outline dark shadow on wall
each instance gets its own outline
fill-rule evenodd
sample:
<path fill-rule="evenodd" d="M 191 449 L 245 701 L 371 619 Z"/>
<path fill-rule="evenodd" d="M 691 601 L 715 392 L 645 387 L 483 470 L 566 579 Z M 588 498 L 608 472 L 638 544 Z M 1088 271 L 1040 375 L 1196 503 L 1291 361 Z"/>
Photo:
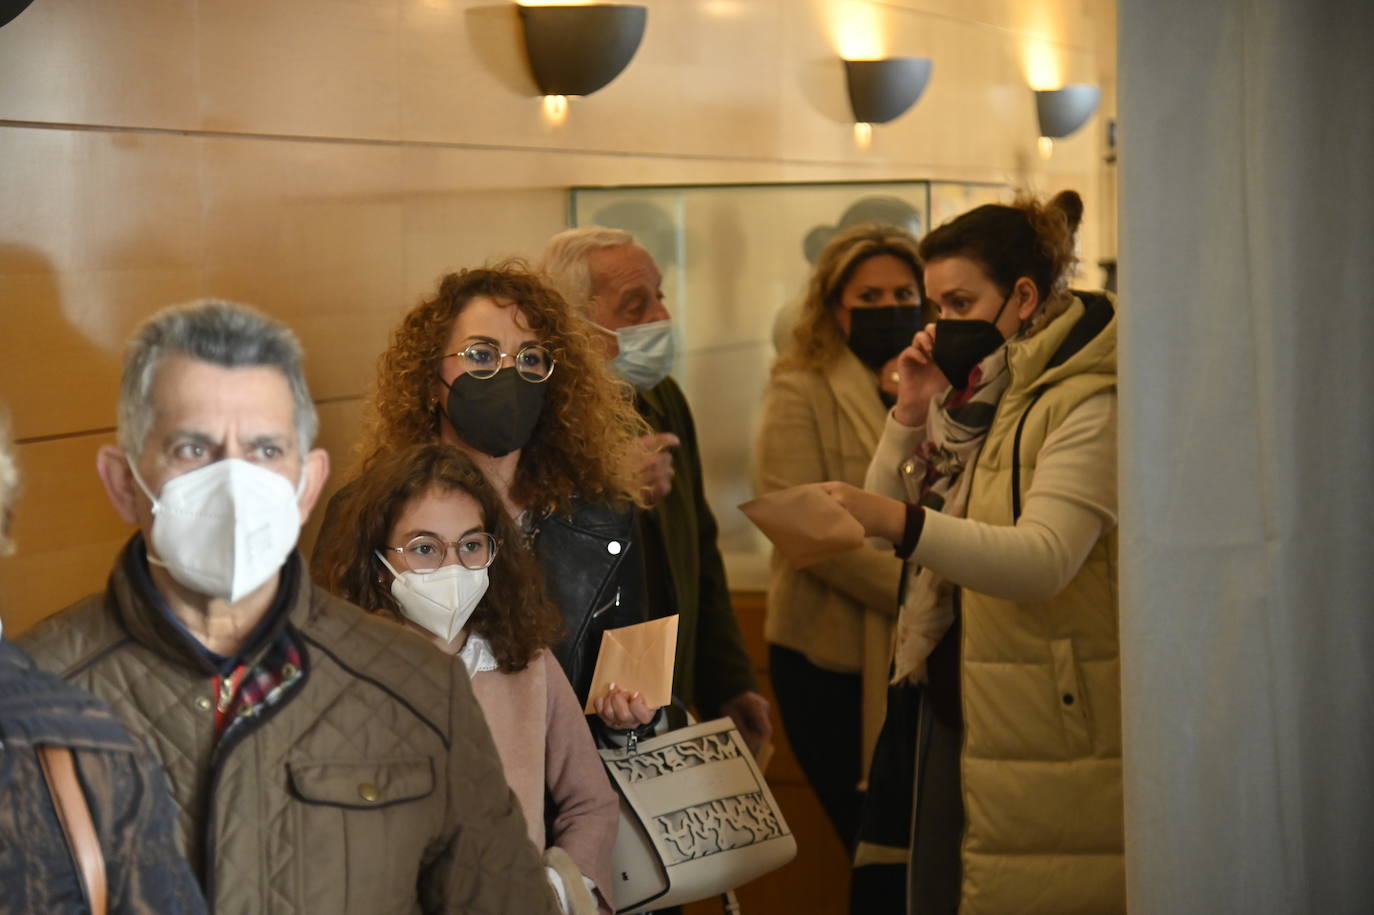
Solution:
<path fill-rule="evenodd" d="M 502 6 L 482 6 L 465 10 L 465 30 L 472 53 L 500 83 L 512 92 L 524 97 L 538 97 L 540 93 L 530 71 L 518 9 L 514 3 Z"/>

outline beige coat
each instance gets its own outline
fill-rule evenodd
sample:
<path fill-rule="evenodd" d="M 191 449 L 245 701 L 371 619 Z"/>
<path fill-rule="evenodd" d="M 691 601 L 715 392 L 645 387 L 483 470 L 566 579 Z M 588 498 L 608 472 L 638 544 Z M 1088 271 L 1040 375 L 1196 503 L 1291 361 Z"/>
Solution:
<path fill-rule="evenodd" d="M 889 547 L 865 546 L 801 570 L 795 569 L 774 549 L 771 561 L 765 634 L 768 641 L 805 654 L 812 662 L 827 669 L 863 674 L 863 770 L 865 774 L 884 714 L 887 676 L 902 563 Z M 755 491 L 760 495 L 799 484 L 838 480 L 861 486 L 882 432 L 886 411 L 878 396 L 875 376 L 845 348 L 825 370 L 780 372 L 773 377 L 765 395 L 755 455 Z"/>
<path fill-rule="evenodd" d="M 189 637 L 159 612 L 128 570 L 137 536 L 115 568 L 105 591 L 42 621 L 21 642 L 40 665 L 107 700 L 130 732 L 152 745 L 166 768 L 179 814 L 178 835 L 216 915 L 275 913 L 537 913 L 557 910 L 536 847 L 532 845 L 461 660 L 442 655 L 420 636 L 314 588 L 298 556 L 286 625 L 303 652 L 300 684 L 254 721 L 216 740 L 212 681 Z"/>

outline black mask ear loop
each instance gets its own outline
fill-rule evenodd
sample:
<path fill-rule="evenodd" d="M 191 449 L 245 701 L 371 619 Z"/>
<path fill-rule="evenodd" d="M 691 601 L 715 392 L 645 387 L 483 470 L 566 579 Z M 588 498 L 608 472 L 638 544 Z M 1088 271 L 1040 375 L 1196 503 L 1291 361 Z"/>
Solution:
<path fill-rule="evenodd" d="M 1012 288 L 1005 298 L 998 311 L 990 323 L 996 328 L 1001 315 L 1009 303 L 1011 298 L 1015 295 L 1015 283 Z M 1021 333 L 1019 327 L 1017 333 Z M 997 332 L 1000 334 L 1000 327 Z"/>

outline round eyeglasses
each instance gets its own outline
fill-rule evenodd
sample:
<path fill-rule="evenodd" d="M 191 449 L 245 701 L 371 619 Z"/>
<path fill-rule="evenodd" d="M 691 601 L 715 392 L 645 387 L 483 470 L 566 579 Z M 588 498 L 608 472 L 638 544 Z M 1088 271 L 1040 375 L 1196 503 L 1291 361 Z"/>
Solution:
<path fill-rule="evenodd" d="M 478 570 L 488 568 L 493 561 L 500 543 L 495 536 L 487 532 L 473 532 L 457 540 L 449 541 L 426 535 L 417 536 L 403 546 L 381 548 L 386 552 L 399 554 L 400 563 L 408 570 L 419 573 L 434 572 L 446 563 L 450 549 L 455 551 L 459 563 L 469 570 Z"/>
<path fill-rule="evenodd" d="M 489 342 L 478 341 L 457 352 L 445 354 L 444 358 L 458 357 L 465 372 L 479 379 L 489 379 L 498 372 L 504 359 L 508 356 L 512 356 L 514 366 L 521 377 L 528 381 L 538 383 L 545 381 L 549 378 L 555 365 L 555 359 L 548 349 L 538 344 L 527 344 L 521 347 L 516 354 L 503 353 L 497 345 Z"/>

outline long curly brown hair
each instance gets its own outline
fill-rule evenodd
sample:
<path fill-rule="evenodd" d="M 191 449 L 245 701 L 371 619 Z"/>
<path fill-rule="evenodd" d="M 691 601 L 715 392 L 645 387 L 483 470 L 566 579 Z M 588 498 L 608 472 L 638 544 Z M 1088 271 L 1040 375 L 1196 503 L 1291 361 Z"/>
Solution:
<path fill-rule="evenodd" d="M 835 315 L 841 304 L 844 289 L 860 266 L 871 258 L 884 255 L 896 257 L 909 267 L 920 289 L 922 276 L 915 237 L 898 227 L 865 224 L 852 227 L 836 235 L 825 247 L 817 259 L 789 346 L 774 364 L 773 371 L 810 370 L 824 368 L 845 348 L 846 336 Z"/>
<path fill-rule="evenodd" d="M 388 454 L 412 444 L 439 439 L 441 408 L 435 401 L 434 389 L 442 357 L 458 314 L 474 298 L 484 296 L 501 305 L 515 306 L 555 360 L 555 370 L 545 383 L 549 389 L 539 420 L 519 459 L 510 494 L 513 503 L 537 513 L 569 513 L 575 500 L 604 503 L 641 500 L 633 442 L 651 430 L 634 408 L 628 386 L 612 377 L 606 362 L 594 349 L 586 323 L 521 260 L 508 260 L 483 268 L 468 269 L 443 277 L 436 295 L 410 310 L 394 333 L 390 347 L 379 357 L 376 388 L 365 419 L 361 449 L 363 470 Z"/>
<path fill-rule="evenodd" d="M 562 635 L 562 616 L 546 601 L 541 570 L 506 511 L 499 495 L 470 457 L 451 444 L 430 443 L 413 446 L 379 460 L 340 493 L 340 504 L 332 516 L 342 521 L 323 527 L 311 563 L 312 580 L 327 590 L 367 610 L 399 617 L 399 607 L 391 592 L 392 575 L 374 551 L 387 545 L 392 528 L 407 506 L 432 491 L 467 493 L 480 505 L 483 527 L 497 538 L 499 546 L 489 571 L 489 588 L 468 622 L 469 629 L 487 640 L 502 672 L 521 671 L 540 649 L 554 644 Z"/>

